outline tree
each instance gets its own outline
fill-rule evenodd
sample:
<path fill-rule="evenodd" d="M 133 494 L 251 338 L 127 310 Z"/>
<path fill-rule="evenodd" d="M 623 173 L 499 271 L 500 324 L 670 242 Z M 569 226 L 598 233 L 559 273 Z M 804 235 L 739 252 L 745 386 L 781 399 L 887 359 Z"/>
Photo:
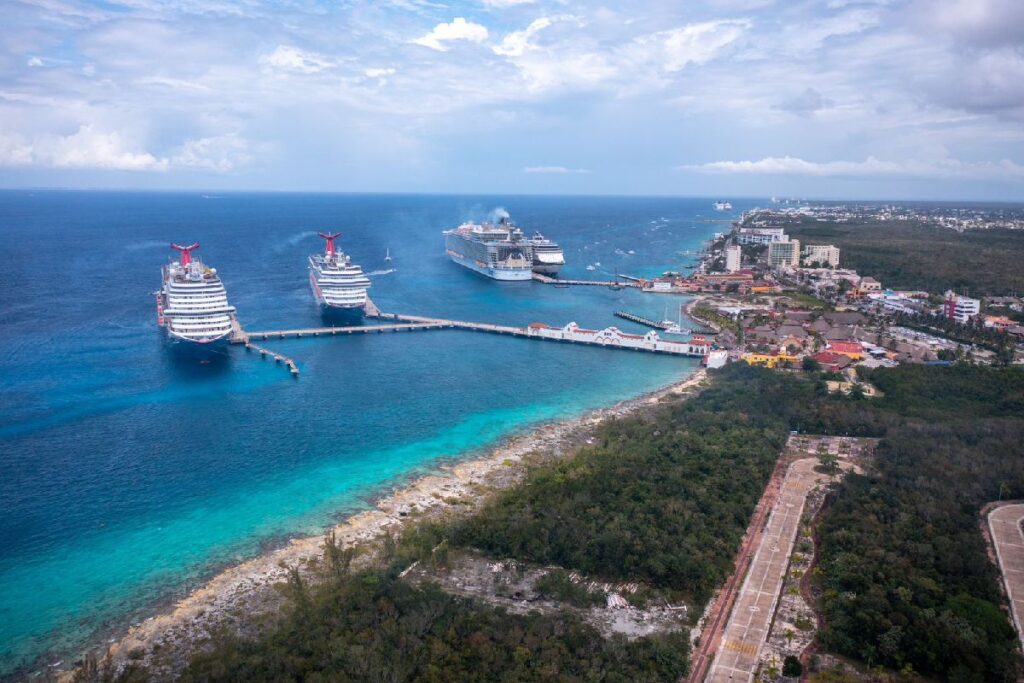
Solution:
<path fill-rule="evenodd" d="M 792 655 L 787 655 L 783 661 L 782 675 L 788 677 L 798 677 L 802 675 L 803 671 L 803 667 L 798 658 Z"/>
<path fill-rule="evenodd" d="M 821 367 L 820 363 L 811 356 L 804 356 L 802 363 L 802 369 L 807 372 L 819 372 Z"/>

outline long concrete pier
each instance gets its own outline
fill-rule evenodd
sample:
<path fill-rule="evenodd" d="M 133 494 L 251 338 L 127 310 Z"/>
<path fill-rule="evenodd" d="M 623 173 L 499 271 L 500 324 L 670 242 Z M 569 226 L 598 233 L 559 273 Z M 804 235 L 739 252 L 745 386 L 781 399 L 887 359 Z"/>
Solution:
<path fill-rule="evenodd" d="M 444 329 L 459 329 L 548 341 L 597 346 L 605 348 L 703 358 L 711 351 L 711 345 L 705 340 L 680 341 L 661 339 L 654 330 L 644 335 L 629 334 L 612 327 L 601 330 L 582 329 L 573 322 L 559 328 L 537 323 L 522 327 L 394 313 L 384 313 L 369 299 L 365 311 L 366 317 L 394 321 L 389 323 L 375 325 L 246 331 L 236 318 L 232 317 L 231 343 L 245 345 L 247 350 L 256 350 L 263 356 L 272 356 L 277 362 L 286 364 L 294 377 L 299 374 L 298 366 L 291 358 L 256 345 L 253 340 L 281 339 Z"/>
<path fill-rule="evenodd" d="M 546 284 L 573 286 L 596 286 L 619 287 L 632 287 L 637 288 L 641 286 L 638 282 L 628 281 L 624 282 L 617 280 L 607 281 L 568 279 L 560 279 L 554 278 L 538 273 L 532 273 L 533 280 Z"/>

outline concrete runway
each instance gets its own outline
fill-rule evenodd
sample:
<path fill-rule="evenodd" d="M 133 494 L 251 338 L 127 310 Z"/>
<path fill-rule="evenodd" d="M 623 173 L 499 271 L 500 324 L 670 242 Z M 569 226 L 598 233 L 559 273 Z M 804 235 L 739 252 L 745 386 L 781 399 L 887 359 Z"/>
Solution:
<path fill-rule="evenodd" d="M 1024 535 L 1022 535 L 1020 523 L 1024 515 L 1024 504 L 1011 504 L 995 508 L 988 514 L 988 522 L 1000 569 L 1012 611 L 1013 622 L 1024 649 L 1024 637 L 1021 626 L 1021 615 L 1024 610 Z"/>
<path fill-rule="evenodd" d="M 781 493 L 773 508 L 747 576 L 738 595 L 712 666 L 706 681 L 713 683 L 741 681 L 746 682 L 753 681 L 760 657 L 761 650 L 767 638 L 799 527 L 801 516 L 807 496 L 817 483 L 829 477 L 813 470 L 820 462 L 817 457 L 798 460 L 791 464 L 782 485 Z"/>

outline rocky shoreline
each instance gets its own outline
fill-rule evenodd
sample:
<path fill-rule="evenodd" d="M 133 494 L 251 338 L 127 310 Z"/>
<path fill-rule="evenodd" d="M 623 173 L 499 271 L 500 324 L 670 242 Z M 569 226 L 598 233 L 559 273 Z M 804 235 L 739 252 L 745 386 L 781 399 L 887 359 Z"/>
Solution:
<path fill-rule="evenodd" d="M 153 680 L 171 680 L 183 669 L 192 654 L 208 644 L 213 633 L 225 629 L 247 636 L 255 635 L 280 607 L 284 599 L 275 586 L 285 580 L 291 567 L 303 567 L 321 555 L 326 534 L 296 538 L 284 546 L 228 568 L 165 611 L 131 627 L 100 659 L 118 671 L 134 663 L 147 667 Z M 625 416 L 656 403 L 666 396 L 682 394 L 697 387 L 706 377 L 706 370 L 699 369 L 684 380 L 608 408 L 593 410 L 578 418 L 547 424 L 490 448 L 481 456 L 441 468 L 448 473 L 422 476 L 376 501 L 376 508 L 355 514 L 330 529 L 342 547 L 370 546 L 386 533 L 399 531 L 408 521 L 474 510 L 494 492 L 517 484 L 525 474 L 524 458 L 539 451 L 550 457 L 560 457 L 588 438 L 594 427 L 609 418 Z M 61 680 L 71 680 L 73 669 L 60 674 Z"/>

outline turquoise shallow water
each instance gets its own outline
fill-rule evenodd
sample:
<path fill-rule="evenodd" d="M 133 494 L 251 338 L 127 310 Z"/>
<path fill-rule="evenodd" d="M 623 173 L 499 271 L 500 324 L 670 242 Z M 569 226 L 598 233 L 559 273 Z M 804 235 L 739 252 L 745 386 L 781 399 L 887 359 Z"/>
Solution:
<path fill-rule="evenodd" d="M 543 421 L 567 417 L 646 392 L 692 372 L 695 361 L 542 343 L 456 331 L 276 342 L 267 345 L 295 357 L 303 372 L 300 380 L 236 348 L 208 364 L 169 353 L 154 325 L 152 299 L 169 240 L 200 240 L 202 256 L 220 271 L 241 320 L 250 329 L 317 325 L 319 319 L 305 279 L 305 255 L 319 247 L 312 231 L 340 228 L 343 246 L 367 271 L 385 270 L 384 251 L 390 248 L 396 272 L 374 276 L 373 298 L 386 310 L 524 325 L 533 321 L 633 328 L 610 314 L 620 307 L 659 317 L 675 299 L 599 288 L 558 289 L 532 283 L 493 283 L 457 267 L 444 258 L 439 230 L 503 205 L 528 229 L 540 229 L 566 247 L 569 276 L 587 276 L 586 264 L 601 262 L 595 271 L 653 274 L 687 264 L 703 239 L 721 228 L 708 200 L 318 195 L 227 195 L 49 192 L 0 192 L 0 227 L 9 245 L 6 269 L 0 269 L 0 463 L 5 474 L 0 483 L 0 671 L 10 671 L 49 651 L 53 660 L 77 653 L 99 631 L 189 588 L 219 565 L 254 555 L 261 545 L 290 534 L 320 531 L 343 511 L 360 507 L 375 490 L 447 458 L 461 456 Z"/>

